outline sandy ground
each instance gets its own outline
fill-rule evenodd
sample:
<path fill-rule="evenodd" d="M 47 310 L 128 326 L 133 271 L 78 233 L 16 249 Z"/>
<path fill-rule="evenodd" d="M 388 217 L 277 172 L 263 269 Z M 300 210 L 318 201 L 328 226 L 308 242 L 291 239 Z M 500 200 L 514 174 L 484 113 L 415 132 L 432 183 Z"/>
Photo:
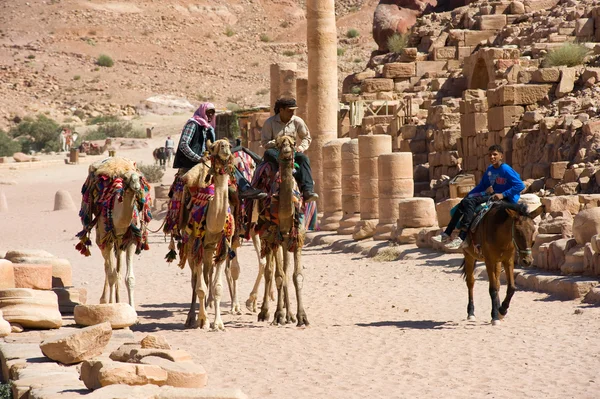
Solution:
<path fill-rule="evenodd" d="M 508 315 L 499 328 L 490 326 L 490 302 L 486 282 L 478 280 L 475 289 L 476 322 L 466 322 L 467 292 L 456 257 L 445 255 L 416 255 L 413 260 L 380 263 L 371 259 L 311 246 L 304 248 L 305 304 L 311 327 L 301 330 L 294 326 L 276 327 L 257 322 L 256 314 L 230 315 L 228 294 L 223 301 L 225 333 L 183 329 L 191 294 L 189 271 L 164 263 L 167 245 L 161 234 L 151 234 L 151 250 L 135 257 L 136 299 L 140 323 L 132 328 L 138 339 L 150 332 L 164 335 L 173 347 L 188 350 L 209 372 L 209 387 L 239 387 L 252 398 L 584 398 L 600 397 L 598 369 L 600 362 L 600 309 L 572 301 L 555 301 L 540 293 L 517 291 Z M 7 198 L 9 212 L 0 213 L 0 249 L 41 248 L 68 259 L 73 264 L 74 286 L 88 288 L 88 303 L 98 303 L 104 278 L 102 258 L 96 246 L 86 259 L 74 249 L 76 232 L 81 228 L 76 211 L 52 211 L 55 192 L 60 189 L 68 190 L 78 206 L 81 197 L 79 191 L 86 176 L 87 164 L 60 165 L 34 170 L 0 170 L 0 180 L 15 180 L 17 185 L 0 185 Z M 246 244 L 240 250 L 241 275 L 240 280 L 241 301 L 245 301 L 254 281 L 257 267 L 252 245 Z M 120 153 L 138 161 L 151 162 L 151 149 L 161 144 L 163 137 L 151 141 L 148 149 Z M 169 171 L 162 181 L 169 184 L 174 172 Z M 150 227 L 156 230 L 162 221 L 154 220 Z"/>

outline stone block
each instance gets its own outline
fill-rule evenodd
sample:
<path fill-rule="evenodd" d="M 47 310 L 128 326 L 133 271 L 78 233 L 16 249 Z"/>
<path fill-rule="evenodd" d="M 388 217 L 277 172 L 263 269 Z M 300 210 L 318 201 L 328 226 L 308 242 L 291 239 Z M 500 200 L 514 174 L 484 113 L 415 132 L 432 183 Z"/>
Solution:
<path fill-rule="evenodd" d="M 575 21 L 575 34 L 577 37 L 588 38 L 592 38 L 595 32 L 594 29 L 594 18 L 580 18 Z"/>
<path fill-rule="evenodd" d="M 416 62 L 416 77 L 421 77 L 427 73 L 433 73 L 440 74 L 444 71 L 447 61 L 443 60 L 439 60 L 437 61 L 420 61 Z"/>
<path fill-rule="evenodd" d="M 80 374 L 80 378 L 84 383 L 87 388 L 93 390 L 110 385 L 117 385 L 121 384 L 128 385 L 144 385 L 148 384 L 157 385 L 164 385 L 167 380 L 167 372 L 158 366 L 116 362 L 106 359 L 95 359 L 93 360 L 87 360 L 82 363 Z"/>
<path fill-rule="evenodd" d="M 449 199 L 440 202 L 436 204 L 436 211 L 437 215 L 438 223 L 440 227 L 447 226 L 451 218 L 450 214 L 450 210 L 461 201 L 461 198 L 457 198 L 453 199 Z"/>
<path fill-rule="evenodd" d="M 488 90 L 488 102 L 490 106 L 512 105 L 527 105 L 536 104 L 544 100 L 548 100 L 550 91 L 552 89 L 552 85 L 546 84 L 515 84 L 513 85 L 505 85 L 496 89 Z"/>
<path fill-rule="evenodd" d="M 479 133 L 484 132 L 488 130 L 488 117 L 487 113 L 477 112 L 478 113 L 461 114 L 460 119 L 460 124 L 462 136 L 474 136 Z"/>
<path fill-rule="evenodd" d="M 435 211 L 435 204 L 432 198 L 408 198 L 398 200 L 398 228 L 437 227 L 437 215 Z"/>
<path fill-rule="evenodd" d="M 576 214 L 573 221 L 573 235 L 578 244 L 581 245 L 591 241 L 592 236 L 597 235 L 600 231 L 600 208 L 595 208 L 585 209 Z"/>
<path fill-rule="evenodd" d="M 550 164 L 550 174 L 553 179 L 561 180 L 564 176 L 567 169 L 568 165 L 571 162 L 567 161 L 561 161 L 559 162 L 554 162 Z"/>
<path fill-rule="evenodd" d="M 477 31 L 473 30 L 466 30 L 465 33 L 465 39 L 464 46 L 477 46 L 480 42 L 495 38 L 497 34 L 495 30 L 481 30 Z"/>
<path fill-rule="evenodd" d="M 0 290 L 4 289 L 15 288 L 15 279 L 13 266 L 12 262 L 5 259 L 0 259 Z"/>
<path fill-rule="evenodd" d="M 133 308 L 127 303 L 112 303 L 108 304 L 88 305 L 77 305 L 74 309 L 74 317 L 77 324 L 85 326 L 89 326 L 99 324 L 107 321 L 110 322 L 113 329 L 128 327 L 134 324 L 137 320 L 137 314 Z"/>
<path fill-rule="evenodd" d="M 97 325 L 88 327 L 74 331 L 67 331 L 45 339 L 41 342 L 40 347 L 45 356 L 55 361 L 65 364 L 72 364 L 101 355 L 103 350 L 109 342 L 112 335 L 112 330 L 110 323 L 106 322 Z"/>
<path fill-rule="evenodd" d="M 499 131 L 506 127 L 510 127 L 515 125 L 519 123 L 524 112 L 524 108 L 520 106 L 501 106 L 499 107 L 495 107 L 489 108 L 487 114 L 489 130 Z"/>
<path fill-rule="evenodd" d="M 507 22 L 506 15 L 500 14 L 494 15 L 483 15 L 479 17 L 479 30 L 484 31 L 496 31 L 500 30 L 506 26 Z"/>
<path fill-rule="evenodd" d="M 205 369 L 200 365 L 190 362 L 175 362 L 159 357 L 150 356 L 144 358 L 141 360 L 142 364 L 158 366 L 167 373 L 167 378 L 165 385 L 184 388 L 201 388 L 207 385 L 207 374 Z"/>
<path fill-rule="evenodd" d="M 447 47 L 442 47 L 434 48 L 433 55 L 433 59 L 437 61 L 438 60 L 453 60 L 457 58 L 457 47 L 453 46 L 445 46 Z"/>
<path fill-rule="evenodd" d="M 560 71 L 558 67 L 551 67 L 547 68 L 543 68 L 537 69 L 533 71 L 531 77 L 531 81 L 535 83 L 554 83 L 559 82 L 560 78 Z"/>
<path fill-rule="evenodd" d="M 548 213 L 552 212 L 569 211 L 573 215 L 578 214 L 580 207 L 579 200 L 578 196 L 561 196 L 547 197 L 541 198 L 542 203 L 545 207 L 545 211 Z"/>
<path fill-rule="evenodd" d="M 361 89 L 363 93 L 375 93 L 381 91 L 394 91 L 394 83 L 393 79 L 379 78 L 369 78 L 364 80 L 361 84 Z"/>
<path fill-rule="evenodd" d="M 54 292 L 21 288 L 0 290 L 0 310 L 2 310 L 4 319 L 10 322 L 19 324 L 26 328 L 34 328 L 47 329 L 58 328 L 62 326 L 62 318 L 58 308 L 57 296 Z"/>
<path fill-rule="evenodd" d="M 15 288 L 28 288 L 42 290 L 50 290 L 52 287 L 52 266 L 47 264 L 33 264 L 15 263 L 13 266 L 15 282 Z"/>
<path fill-rule="evenodd" d="M 416 66 L 414 62 L 405 63 L 397 62 L 395 63 L 390 63 L 384 64 L 383 69 L 382 76 L 385 78 L 408 78 L 416 76 Z"/>

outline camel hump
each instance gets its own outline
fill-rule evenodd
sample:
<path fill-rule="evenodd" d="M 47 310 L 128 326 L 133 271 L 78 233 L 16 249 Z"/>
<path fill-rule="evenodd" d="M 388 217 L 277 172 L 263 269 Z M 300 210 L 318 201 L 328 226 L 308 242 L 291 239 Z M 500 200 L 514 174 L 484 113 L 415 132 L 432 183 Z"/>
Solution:
<path fill-rule="evenodd" d="M 116 176 L 122 176 L 133 172 L 137 172 L 137 167 L 134 161 L 127 158 L 121 157 L 110 157 L 103 160 L 94 163 L 90 165 L 89 169 L 89 173 L 93 173 L 97 175 Z"/>
<path fill-rule="evenodd" d="M 210 185 L 210 181 L 207 182 L 210 169 L 210 162 L 207 162 L 207 164 L 203 163 L 199 163 L 192 168 L 182 176 L 182 180 L 187 187 L 192 188 L 204 188 Z"/>

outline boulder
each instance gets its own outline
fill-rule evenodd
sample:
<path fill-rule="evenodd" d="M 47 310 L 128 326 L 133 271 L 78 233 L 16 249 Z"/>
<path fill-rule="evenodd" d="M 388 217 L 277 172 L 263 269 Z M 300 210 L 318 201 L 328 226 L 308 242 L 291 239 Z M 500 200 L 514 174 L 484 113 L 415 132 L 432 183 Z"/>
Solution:
<path fill-rule="evenodd" d="M 538 232 L 541 234 L 560 234 L 564 237 L 569 237 L 572 235 L 573 219 L 572 215 L 567 211 L 563 211 L 561 212 L 554 212 L 547 214 L 545 218 L 540 221 L 538 228 Z"/>
<path fill-rule="evenodd" d="M 207 375 L 205 369 L 200 365 L 190 362 L 175 362 L 159 357 L 153 356 L 149 356 L 142 359 L 140 363 L 144 364 L 157 366 L 167 372 L 167 380 L 165 384 L 170 386 L 186 388 L 201 388 L 207 385 Z"/>
<path fill-rule="evenodd" d="M 77 211 L 75 205 L 70 193 L 66 190 L 59 190 L 55 193 L 54 204 L 54 211 L 66 210 Z"/>
<path fill-rule="evenodd" d="M 156 385 L 164 385 L 167 380 L 167 372 L 158 366 L 117 362 L 107 359 L 95 359 L 93 360 L 85 360 L 82 364 L 80 372 L 80 378 L 84 383 L 87 388 L 93 390 L 110 385 L 124 384 L 130 386 L 151 384 Z"/>
<path fill-rule="evenodd" d="M 574 218 L 573 223 L 573 235 L 578 244 L 581 245 L 591 241 L 592 236 L 600 233 L 600 208 L 591 208 L 580 211 Z"/>
<path fill-rule="evenodd" d="M 79 305 L 75 306 L 74 311 L 75 322 L 80 325 L 89 326 L 102 323 L 106 321 L 110 322 L 113 329 L 129 327 L 137 322 L 137 314 L 133 308 L 128 304 L 124 303 L 112 303 L 108 304 L 88 305 Z"/>
<path fill-rule="evenodd" d="M 584 268 L 585 245 L 577 245 L 566 252 L 565 257 L 565 262 L 560 266 L 561 273 L 566 274 L 580 274 L 584 272 Z"/>
<path fill-rule="evenodd" d="M 52 337 L 46 339 L 40 344 L 40 348 L 45 355 L 51 359 L 64 364 L 74 364 L 101 355 L 103 350 L 109 342 L 112 335 L 112 329 L 110 323 L 106 322 L 100 324 L 88 327 L 75 331 L 70 331 L 58 334 Z"/>
<path fill-rule="evenodd" d="M 32 157 L 21 152 L 18 152 L 13 154 L 13 159 L 17 162 L 31 162 L 33 158 Z"/>
<path fill-rule="evenodd" d="M 126 362 L 130 359 L 130 355 L 133 349 L 142 349 L 140 343 L 134 342 L 129 343 L 125 343 L 121 345 L 115 350 L 110 353 L 109 358 L 115 361 Z"/>
<path fill-rule="evenodd" d="M 62 326 L 62 318 L 58 308 L 58 302 L 56 294 L 51 291 L 45 291 L 21 288 L 0 290 L 0 308 L 3 312 L 4 319 L 11 323 L 17 323 L 27 328 L 34 328 L 45 329 L 58 328 Z"/>
<path fill-rule="evenodd" d="M 566 252 L 577 245 L 576 240 L 572 239 L 561 239 L 552 242 L 549 244 L 548 263 L 548 270 L 552 271 L 556 271 L 560 270 L 565 261 L 565 256 Z"/>
<path fill-rule="evenodd" d="M 171 347 L 164 336 L 155 334 L 149 334 L 141 340 L 141 348 L 146 349 L 161 349 L 170 350 Z"/>

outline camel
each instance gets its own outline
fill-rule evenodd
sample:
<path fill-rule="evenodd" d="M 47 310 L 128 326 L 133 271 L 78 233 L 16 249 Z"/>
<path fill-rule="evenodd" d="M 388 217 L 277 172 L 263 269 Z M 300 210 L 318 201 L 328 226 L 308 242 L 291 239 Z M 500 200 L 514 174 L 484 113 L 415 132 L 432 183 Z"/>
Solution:
<path fill-rule="evenodd" d="M 88 179 L 84 185 L 81 214 L 85 229 L 77 235 L 81 238 L 81 242 L 77 247 L 83 254 L 90 255 L 87 247 L 92 244 L 87 237 L 91 228 L 96 226 L 96 242 L 102 253 L 105 270 L 105 281 L 100 303 L 120 303 L 119 286 L 121 275 L 122 255 L 125 251 L 126 263 L 126 271 L 125 282 L 128 294 L 128 303 L 135 309 L 134 289 L 135 285 L 135 277 L 133 269 L 133 254 L 148 248 L 146 226 L 150 220 L 148 192 L 150 188 L 133 162 L 124 158 L 116 157 L 100 161 L 90 166 Z M 95 216 L 92 220 L 91 215 Z"/>
<path fill-rule="evenodd" d="M 300 203 L 300 197 L 293 193 L 298 192 L 297 185 L 293 175 L 295 139 L 289 136 L 281 136 L 276 139 L 276 143 L 279 153 L 279 188 L 271 187 L 271 201 L 278 197 L 278 203 L 267 204 L 262 211 L 262 216 L 269 212 L 271 217 L 260 219 L 258 227 L 262 244 L 262 252 L 266 254 L 267 264 L 265 270 L 265 288 L 262 307 L 258 317 L 258 321 L 267 321 L 269 317 L 269 306 L 268 295 L 271 284 L 274 267 L 276 263 L 275 278 L 277 289 L 277 306 L 272 325 L 289 323 L 297 320 L 297 326 L 308 326 L 309 322 L 303 307 L 302 294 L 303 277 L 301 262 L 301 254 L 305 233 L 304 225 L 299 221 Z M 287 273 L 289 265 L 289 252 L 293 252 L 294 262 L 293 280 L 296 293 L 297 309 L 296 318 L 291 312 L 287 282 Z M 273 211 L 277 211 L 277 217 L 273 217 Z M 282 257 L 278 256 L 281 247 Z M 273 209 L 276 205 L 277 209 Z"/>
<path fill-rule="evenodd" d="M 232 162 L 231 146 L 227 140 L 223 139 L 212 143 L 208 142 L 207 147 L 211 155 L 211 172 L 214 191 L 205 211 L 205 221 L 200 222 L 193 219 L 194 209 L 189 213 L 187 227 L 193 226 L 190 236 L 184 241 L 184 245 L 180 253 L 181 257 L 180 266 L 187 260 L 192 272 L 192 299 L 185 326 L 189 328 L 208 328 L 206 306 L 206 302 L 213 301 L 215 309 L 215 318 L 211 328 L 215 330 L 224 330 L 224 325 L 221 317 L 220 304 L 222 293 L 222 281 L 223 263 L 230 250 L 234 227 L 233 216 L 229 208 L 229 180 Z M 197 165 L 185 174 L 182 178 L 188 188 L 202 184 L 204 173 L 198 169 L 205 169 L 206 165 L 202 163 Z M 239 273 L 239 269 L 232 274 L 231 291 L 237 294 L 237 277 Z M 240 308 L 236 298 L 232 298 L 232 307 Z M 196 299 L 199 303 L 199 311 L 196 315 Z M 231 231 L 225 231 L 229 224 Z M 215 255 L 217 248 L 221 253 Z"/>

